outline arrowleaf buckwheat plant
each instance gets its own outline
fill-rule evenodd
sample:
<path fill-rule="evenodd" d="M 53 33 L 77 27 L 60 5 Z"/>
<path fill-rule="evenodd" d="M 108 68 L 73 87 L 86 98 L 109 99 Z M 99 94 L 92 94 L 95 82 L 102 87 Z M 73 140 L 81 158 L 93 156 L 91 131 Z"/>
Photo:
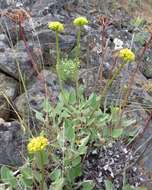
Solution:
<path fill-rule="evenodd" d="M 62 58 L 59 45 L 59 33 L 64 32 L 64 24 L 57 21 L 51 22 L 48 23 L 48 28 L 56 33 L 56 70 L 59 82 L 61 92 L 59 94 L 57 102 L 53 104 L 50 100 L 50 97 L 45 97 L 42 105 L 42 110 L 40 111 L 33 109 L 35 113 L 36 119 L 39 126 L 43 126 L 42 131 L 39 131 L 30 138 L 27 144 L 27 158 L 23 166 L 19 167 L 17 171 L 13 172 L 11 168 L 6 166 L 2 166 L 1 171 L 1 181 L 3 182 L 3 186 L 12 190 L 16 189 L 31 190 L 83 190 L 92 190 L 96 188 L 96 181 L 91 179 L 84 178 L 83 164 L 89 150 L 93 147 L 104 147 L 109 143 L 118 141 L 120 138 L 125 139 L 128 133 L 126 131 L 135 121 L 126 117 L 121 114 L 121 108 L 113 105 L 104 110 L 103 105 L 104 100 L 115 79 L 120 73 L 126 64 L 130 62 L 134 62 L 136 57 L 132 50 L 126 48 L 118 50 L 118 58 L 120 59 L 120 63 L 116 69 L 115 69 L 111 78 L 109 78 L 102 92 L 98 94 L 93 92 L 86 96 L 84 86 L 79 85 L 79 69 L 81 65 L 80 56 L 81 47 L 80 43 L 82 26 L 89 24 L 89 21 L 84 17 L 77 17 L 73 22 L 77 29 L 77 51 L 74 59 Z M 65 89 L 64 86 L 67 80 L 75 81 L 75 88 Z M 112 190 L 113 184 L 108 177 L 104 185 L 106 190 Z M 133 134 L 136 135 L 136 130 Z M 122 42 L 120 46 L 122 48 Z"/>

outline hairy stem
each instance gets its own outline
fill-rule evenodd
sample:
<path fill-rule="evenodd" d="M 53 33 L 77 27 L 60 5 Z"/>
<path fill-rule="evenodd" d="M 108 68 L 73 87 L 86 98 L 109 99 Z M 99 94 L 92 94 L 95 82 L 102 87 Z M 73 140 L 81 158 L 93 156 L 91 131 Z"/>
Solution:
<path fill-rule="evenodd" d="M 106 97 L 107 92 L 112 85 L 112 84 L 115 79 L 120 73 L 121 71 L 127 63 L 128 62 L 123 62 L 114 72 L 113 77 L 112 75 L 111 79 L 109 79 L 106 85 L 101 94 L 101 101 L 104 101 L 105 95 Z"/>
<path fill-rule="evenodd" d="M 60 88 L 62 92 L 62 94 L 64 94 L 63 90 L 64 92 L 63 88 L 61 76 L 60 71 L 60 66 L 61 62 L 60 59 L 60 55 L 59 40 L 59 34 L 60 33 L 56 32 L 56 54 L 57 64 L 56 62 L 57 66 L 57 73 L 59 81 Z"/>
<path fill-rule="evenodd" d="M 79 93 L 78 90 L 79 92 L 78 88 L 79 90 L 79 85 L 78 81 L 79 77 L 78 74 L 79 76 L 79 72 L 78 68 L 80 60 L 80 44 L 81 30 L 81 26 L 79 30 L 77 33 L 77 42 L 76 57 L 76 69 L 77 67 L 76 74 L 76 94 L 78 102 L 79 102 Z"/>
<path fill-rule="evenodd" d="M 40 185 L 40 190 L 44 190 L 45 174 L 44 165 L 43 158 L 43 154 L 44 153 L 40 152 L 40 157 L 41 161 L 40 159 L 41 163 L 41 173 L 42 177 Z"/>

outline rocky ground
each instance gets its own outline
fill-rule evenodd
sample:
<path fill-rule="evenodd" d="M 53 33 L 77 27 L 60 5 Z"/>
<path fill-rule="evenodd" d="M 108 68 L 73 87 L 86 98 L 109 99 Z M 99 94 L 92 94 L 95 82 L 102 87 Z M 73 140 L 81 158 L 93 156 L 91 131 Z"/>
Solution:
<path fill-rule="evenodd" d="M 55 38 L 54 33 L 47 28 L 48 21 L 58 20 L 65 23 L 65 32 L 60 34 L 60 46 L 62 50 L 63 56 L 69 55 L 72 58 L 75 50 L 76 42 L 75 28 L 71 25 L 72 21 L 76 16 L 81 15 L 86 16 L 91 23 L 84 29 L 81 43 L 82 53 L 80 76 L 81 82 L 86 85 L 88 92 L 94 88 L 97 77 L 97 70 L 102 60 L 101 41 L 101 28 L 98 17 L 105 16 L 109 19 L 109 24 L 107 28 L 105 38 L 108 43 L 107 48 L 107 53 L 104 58 L 104 80 L 108 78 L 111 66 L 114 47 L 114 39 L 118 38 L 122 40 L 125 47 L 129 47 L 134 33 L 134 26 L 130 23 L 133 18 L 126 10 L 120 6 L 115 7 L 108 1 L 103 3 L 102 0 L 22 0 L 17 2 L 11 3 L 11 1 L 3 0 L 0 4 L 1 11 L 0 14 L 0 54 L 0 118 L 2 118 L 0 122 L 0 164 L 16 165 L 20 165 L 23 161 L 21 152 L 24 147 L 25 138 L 21 132 L 22 127 L 17 121 L 18 118 L 14 110 L 17 110 L 20 116 L 25 118 L 29 123 L 30 127 L 36 128 L 37 126 L 33 110 L 42 110 L 41 106 L 46 94 L 44 87 L 44 81 L 39 78 L 36 71 L 33 67 L 32 61 L 23 41 L 23 37 L 19 33 L 19 27 L 18 23 L 14 22 L 12 15 L 16 14 L 16 10 L 21 10 L 27 14 L 26 18 L 22 24 L 29 48 L 35 63 L 39 69 L 39 76 L 44 76 L 48 88 L 51 95 L 50 97 L 51 101 L 56 101 L 59 93 L 59 87 L 56 74 L 54 73 L 55 57 Z M 129 104 L 126 113 L 128 117 L 136 120 L 136 126 L 140 132 L 149 117 L 152 106 L 152 99 L 151 88 L 146 88 L 145 84 L 151 84 L 152 74 L 151 47 L 146 51 L 147 59 L 142 59 L 141 67 L 135 77 L 135 83 L 132 88 L 132 92 L 129 98 Z M 124 70 L 109 93 L 107 103 L 118 104 L 123 97 L 122 88 L 128 81 L 129 77 L 135 66 L 131 63 Z M 144 167 L 152 172 L 152 163 L 151 159 L 152 151 L 149 151 L 149 153 L 145 152 L 142 157 Z M 152 135 L 152 122 L 149 120 L 149 125 L 140 140 L 138 139 L 136 147 Z M 137 41 L 133 46 L 134 51 L 138 54 L 140 48 L 145 45 Z M 26 82 L 26 93 L 21 83 L 21 73 Z M 66 84 L 66 88 L 71 88 L 72 84 Z M 148 146 L 151 147 L 151 141 Z"/>

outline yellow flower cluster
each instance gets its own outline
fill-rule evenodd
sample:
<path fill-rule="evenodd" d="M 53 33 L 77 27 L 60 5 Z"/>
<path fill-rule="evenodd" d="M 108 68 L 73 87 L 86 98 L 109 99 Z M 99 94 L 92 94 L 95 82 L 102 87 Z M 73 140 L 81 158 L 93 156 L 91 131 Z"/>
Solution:
<path fill-rule="evenodd" d="M 121 50 L 120 50 L 119 54 L 117 55 L 125 61 L 134 61 L 135 59 L 135 55 L 130 49 L 126 48 L 125 48 Z"/>
<path fill-rule="evenodd" d="M 59 32 L 63 32 L 64 30 L 64 25 L 61 23 L 57 21 L 53 21 L 55 22 L 49 22 L 48 24 L 48 28 L 54 31 Z"/>
<path fill-rule="evenodd" d="M 54 31 L 59 32 L 63 32 L 64 30 L 64 26 L 61 22 L 55 21 L 51 22 L 48 23 L 48 28 Z M 88 24 L 88 22 L 87 18 L 83 17 L 76 17 L 78 18 L 74 19 L 73 24 L 77 26 L 83 26 Z"/>
<path fill-rule="evenodd" d="M 73 24 L 77 26 L 83 26 L 88 24 L 88 22 L 87 18 L 83 17 L 76 17 L 78 18 L 74 19 Z"/>
<path fill-rule="evenodd" d="M 27 148 L 29 153 L 34 153 L 44 150 L 48 145 L 48 139 L 42 136 L 40 136 L 32 138 L 30 142 L 28 143 Z"/>

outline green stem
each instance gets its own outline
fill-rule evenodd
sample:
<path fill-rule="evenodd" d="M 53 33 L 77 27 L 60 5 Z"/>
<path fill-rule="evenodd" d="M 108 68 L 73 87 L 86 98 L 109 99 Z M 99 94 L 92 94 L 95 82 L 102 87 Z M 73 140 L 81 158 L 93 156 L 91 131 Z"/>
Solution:
<path fill-rule="evenodd" d="M 81 30 L 81 26 L 79 30 L 77 33 L 77 42 L 76 57 L 76 69 L 77 67 L 76 76 L 76 94 L 78 102 L 79 102 L 79 91 L 78 88 L 79 90 L 79 85 L 78 81 L 79 77 L 79 68 L 78 70 L 80 59 L 80 44 Z"/>
<path fill-rule="evenodd" d="M 63 94 L 64 89 L 63 91 L 63 88 L 62 81 L 60 71 L 60 55 L 59 42 L 59 34 L 60 33 L 56 32 L 56 50 L 57 64 L 56 62 L 57 66 L 57 73 L 59 81 L 60 88 Z"/>
<path fill-rule="evenodd" d="M 112 84 L 115 79 L 120 73 L 123 68 L 128 62 L 124 61 L 115 71 L 111 79 L 109 79 L 102 93 L 101 92 L 100 100 L 100 106 L 104 101 L 104 99 L 107 93 L 107 92 L 112 85 Z M 91 118 L 98 107 L 99 105 L 98 105 L 92 110 L 92 114 L 91 112 L 90 116 Z"/>
<path fill-rule="evenodd" d="M 57 70 L 57 75 L 59 80 L 59 84 L 61 91 L 64 101 L 65 105 L 71 110 L 69 107 L 69 106 L 66 100 L 66 96 L 65 95 L 63 86 L 61 76 L 60 69 L 61 67 L 60 66 L 61 62 L 60 59 L 60 55 L 59 40 L 59 34 L 60 33 L 56 32 L 56 54 L 57 64 L 56 62 Z"/>
<path fill-rule="evenodd" d="M 101 94 L 101 101 L 103 102 L 108 90 L 110 90 L 108 89 L 112 86 L 113 82 L 115 79 L 120 73 L 123 68 L 127 63 L 125 60 L 115 71 L 111 79 L 109 79 L 102 93 Z"/>
<path fill-rule="evenodd" d="M 40 152 L 40 157 L 41 161 L 40 159 L 41 163 L 41 171 L 42 179 L 40 185 L 40 190 L 44 190 L 45 174 L 44 166 L 43 159 L 43 152 Z"/>

